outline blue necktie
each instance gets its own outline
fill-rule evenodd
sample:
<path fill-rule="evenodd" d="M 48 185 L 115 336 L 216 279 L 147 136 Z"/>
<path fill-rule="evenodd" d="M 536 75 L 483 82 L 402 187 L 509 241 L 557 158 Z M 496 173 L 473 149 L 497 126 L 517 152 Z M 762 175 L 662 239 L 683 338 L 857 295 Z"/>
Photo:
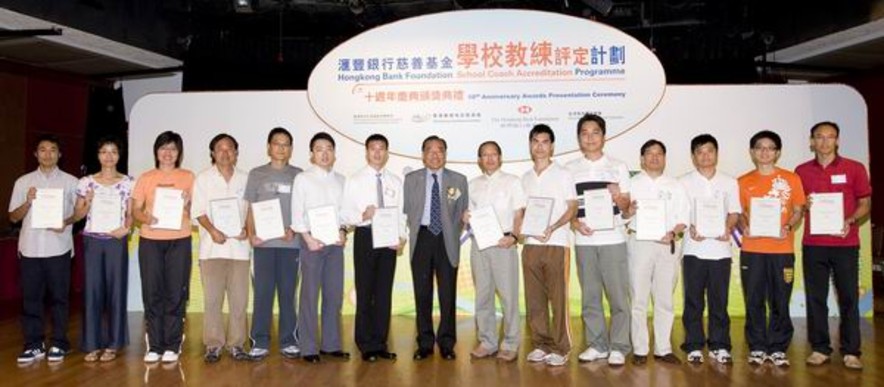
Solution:
<path fill-rule="evenodd" d="M 441 218 L 441 204 L 439 192 L 439 185 L 436 173 L 433 173 L 432 177 L 434 181 L 431 189 L 430 218 L 429 231 L 434 235 L 439 235 L 442 231 L 443 228 Z"/>

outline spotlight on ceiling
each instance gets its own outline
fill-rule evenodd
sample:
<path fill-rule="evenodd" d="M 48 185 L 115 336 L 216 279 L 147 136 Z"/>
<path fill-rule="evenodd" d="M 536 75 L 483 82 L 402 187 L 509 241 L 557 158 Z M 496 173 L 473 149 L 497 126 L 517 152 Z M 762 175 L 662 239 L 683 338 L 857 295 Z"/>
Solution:
<path fill-rule="evenodd" d="M 348 0 L 348 5 L 350 10 L 354 15 L 358 15 L 364 12 L 365 8 L 365 1 L 363 0 Z"/>
<path fill-rule="evenodd" d="M 252 0 L 233 0 L 234 10 L 238 13 L 250 13 L 254 12 L 252 5 Z"/>
<path fill-rule="evenodd" d="M 613 7 L 613 3 L 612 0 L 582 0 L 585 5 L 586 5 L 598 13 L 603 16 L 607 16 L 611 11 Z"/>

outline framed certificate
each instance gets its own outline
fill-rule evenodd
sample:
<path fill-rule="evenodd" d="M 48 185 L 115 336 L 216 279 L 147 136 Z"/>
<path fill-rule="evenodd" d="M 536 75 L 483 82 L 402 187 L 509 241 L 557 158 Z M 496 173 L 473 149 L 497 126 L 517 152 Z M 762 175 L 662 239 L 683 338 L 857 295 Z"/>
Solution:
<path fill-rule="evenodd" d="M 64 190 L 60 188 L 38 188 L 36 191 L 36 196 L 32 203 L 30 210 L 30 228 L 35 229 L 59 229 L 64 227 Z"/>
<path fill-rule="evenodd" d="M 209 213 L 211 221 L 215 228 L 222 232 L 226 237 L 237 237 L 242 233 L 243 221 L 239 204 L 239 199 L 235 197 L 218 199 L 209 201 Z"/>
<path fill-rule="evenodd" d="M 723 198 L 696 198 L 694 201 L 694 215 L 693 224 L 698 235 L 705 238 L 717 238 L 725 234 L 726 230 L 727 215 Z"/>
<path fill-rule="evenodd" d="M 311 236 L 326 245 L 337 244 L 340 240 L 340 225 L 337 214 L 336 206 L 332 205 L 318 207 L 307 210 L 307 218 Z"/>
<path fill-rule="evenodd" d="M 96 233 L 109 233 L 122 227 L 123 213 L 122 198 L 119 193 L 112 189 L 104 187 L 99 187 L 93 191 L 94 195 L 91 204 L 89 214 L 89 232 Z"/>
<path fill-rule="evenodd" d="M 372 244 L 373 248 L 395 247 L 399 245 L 399 229 L 401 209 L 397 207 L 386 207 L 375 209 L 371 224 L 372 240 Z"/>
<path fill-rule="evenodd" d="M 587 190 L 583 192 L 583 197 L 585 217 L 583 221 L 591 230 L 605 230 L 614 228 L 614 217 L 612 196 L 608 188 L 600 189 Z"/>
<path fill-rule="evenodd" d="M 265 241 L 285 237 L 285 227 L 283 221 L 281 206 L 280 202 L 278 198 L 252 203 L 251 206 L 256 236 Z"/>
<path fill-rule="evenodd" d="M 817 235 L 840 235 L 844 227 L 844 212 L 843 193 L 838 192 L 836 193 L 815 193 L 811 195 L 812 204 L 810 207 L 810 216 L 809 218 L 810 234 Z"/>
<path fill-rule="evenodd" d="M 483 250 L 490 247 L 497 246 L 504 234 L 498 218 L 493 206 L 489 205 L 470 211 L 470 226 L 473 232 L 474 240 L 479 250 Z"/>
<path fill-rule="evenodd" d="M 153 206 L 151 213 L 153 217 L 157 219 L 157 222 L 150 227 L 156 229 L 180 230 L 182 225 L 184 206 L 183 190 L 178 189 L 166 188 L 160 187 L 155 190 Z"/>
<path fill-rule="evenodd" d="M 527 201 L 521 230 L 523 234 L 536 237 L 542 237 L 550 224 L 554 203 L 554 199 L 547 197 L 529 197 Z"/>
<path fill-rule="evenodd" d="M 666 204 L 665 200 L 657 199 L 640 199 L 636 201 L 638 207 L 635 217 L 636 225 L 636 240 L 660 241 L 668 231 L 666 225 Z"/>
<path fill-rule="evenodd" d="M 750 232 L 750 236 L 755 237 L 768 237 L 781 238 L 782 225 L 781 221 L 782 205 L 780 199 L 776 198 L 751 198 L 750 207 L 750 217 L 749 221 Z"/>

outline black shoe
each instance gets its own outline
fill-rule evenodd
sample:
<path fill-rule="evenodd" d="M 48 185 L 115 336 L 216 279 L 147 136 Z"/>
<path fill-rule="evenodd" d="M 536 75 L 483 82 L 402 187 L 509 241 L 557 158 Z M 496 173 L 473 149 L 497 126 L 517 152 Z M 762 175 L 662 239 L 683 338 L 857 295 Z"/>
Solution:
<path fill-rule="evenodd" d="M 327 356 L 335 358 L 342 360 L 348 360 L 350 357 L 350 353 L 339 350 L 335 351 L 320 351 L 320 355 L 325 356 Z"/>
<path fill-rule="evenodd" d="M 677 365 L 680 365 L 682 362 L 679 358 L 672 353 L 668 353 L 666 354 L 661 356 L 657 355 L 654 356 L 656 361 Z"/>
<path fill-rule="evenodd" d="M 632 363 L 635 365 L 642 365 L 646 364 L 647 360 L 647 356 L 645 355 L 633 355 L 632 359 Z"/>
<path fill-rule="evenodd" d="M 246 353 L 242 347 L 232 347 L 228 349 L 228 350 L 232 358 L 237 361 L 243 361 L 250 360 L 250 357 L 247 352 Z"/>
<path fill-rule="evenodd" d="M 443 359 L 448 360 L 454 360 L 456 359 L 456 355 L 454 350 L 452 349 L 441 349 L 441 355 Z"/>
<path fill-rule="evenodd" d="M 319 355 L 306 355 L 308 356 L 303 356 L 303 360 L 309 363 L 319 363 L 321 359 Z"/>
<path fill-rule="evenodd" d="M 397 357 L 396 353 L 394 353 L 386 351 L 377 351 L 375 353 L 377 357 L 382 359 L 395 361 L 396 359 L 397 361 Z"/>
<path fill-rule="evenodd" d="M 378 359 L 378 352 L 374 351 L 370 351 L 368 352 L 363 352 L 362 355 L 362 360 L 366 362 L 376 362 Z"/>
<path fill-rule="evenodd" d="M 433 353 L 433 349 L 419 349 L 414 352 L 413 359 L 416 360 L 422 360 L 431 357 Z"/>
<path fill-rule="evenodd" d="M 204 361 L 207 363 L 215 363 L 219 361 L 221 357 L 221 348 L 207 348 L 205 353 L 204 356 Z"/>

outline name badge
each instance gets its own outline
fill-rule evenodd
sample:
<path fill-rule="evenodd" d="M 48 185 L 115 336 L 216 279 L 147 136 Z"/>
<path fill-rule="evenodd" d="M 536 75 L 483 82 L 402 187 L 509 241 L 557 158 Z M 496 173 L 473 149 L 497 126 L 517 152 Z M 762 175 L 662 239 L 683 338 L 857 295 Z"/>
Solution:
<path fill-rule="evenodd" d="M 842 174 L 838 175 L 832 175 L 831 178 L 831 183 L 834 184 L 846 184 L 847 180 L 845 174 Z"/>
<path fill-rule="evenodd" d="M 288 194 L 292 192 L 292 187 L 291 185 L 287 185 L 281 184 L 277 186 L 277 193 L 283 193 Z"/>

